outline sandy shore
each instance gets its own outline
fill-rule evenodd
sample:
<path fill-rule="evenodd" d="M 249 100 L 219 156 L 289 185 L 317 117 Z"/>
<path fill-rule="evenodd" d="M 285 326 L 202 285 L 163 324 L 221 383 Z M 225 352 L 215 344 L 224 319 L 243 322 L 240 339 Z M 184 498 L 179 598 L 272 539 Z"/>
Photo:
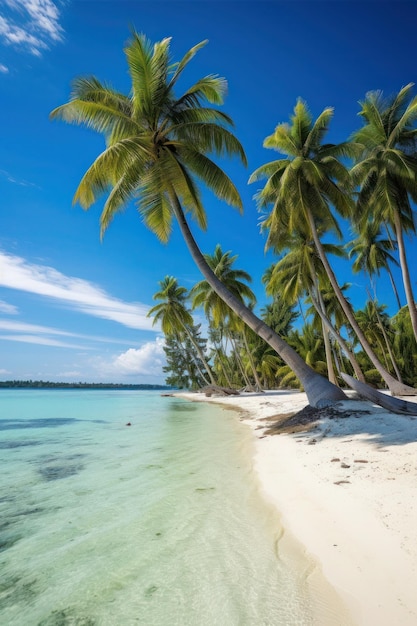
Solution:
<path fill-rule="evenodd" d="M 318 562 L 325 577 L 335 590 L 348 610 L 354 624 L 362 626 L 417 626 L 417 418 L 392 414 L 381 408 L 353 398 L 335 405 L 336 414 L 329 411 L 301 432 L 271 434 L 274 425 L 283 421 L 282 415 L 302 410 L 308 404 L 305 393 L 277 391 L 260 394 L 243 394 L 239 396 L 207 398 L 204 394 L 177 394 L 196 401 L 215 402 L 241 409 L 241 416 L 250 426 L 256 436 L 254 464 L 265 496 L 279 510 L 283 526 L 297 539 L 307 554 Z M 340 623 L 336 617 L 322 626 L 336 626 Z M 417 402 L 417 397 L 408 399 Z"/>

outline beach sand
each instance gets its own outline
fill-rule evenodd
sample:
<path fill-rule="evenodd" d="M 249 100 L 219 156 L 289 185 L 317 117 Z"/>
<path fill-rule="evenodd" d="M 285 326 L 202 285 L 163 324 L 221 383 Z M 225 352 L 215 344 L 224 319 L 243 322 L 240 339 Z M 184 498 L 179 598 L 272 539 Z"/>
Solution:
<path fill-rule="evenodd" d="M 201 393 L 175 393 L 194 401 L 214 402 L 241 410 L 241 418 L 254 430 L 254 464 L 264 496 L 278 509 L 284 530 L 292 535 L 308 557 L 314 560 L 350 615 L 351 623 L 360 626 L 417 626 L 417 418 L 394 414 L 356 397 L 354 392 L 347 392 L 349 399 L 338 403 L 331 409 L 297 418 L 288 423 L 288 415 L 299 411 L 308 405 L 306 394 L 298 392 L 275 391 L 264 393 L 222 397 L 207 397 Z M 330 626 L 347 623 L 345 615 L 330 613 L 319 625 Z M 407 400 L 417 401 L 416 397 Z"/>

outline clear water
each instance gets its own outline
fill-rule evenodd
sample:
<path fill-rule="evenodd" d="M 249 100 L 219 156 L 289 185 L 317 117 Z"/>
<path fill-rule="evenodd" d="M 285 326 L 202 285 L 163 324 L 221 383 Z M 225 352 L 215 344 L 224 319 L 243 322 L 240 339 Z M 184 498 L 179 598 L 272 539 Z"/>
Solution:
<path fill-rule="evenodd" d="M 7 626 L 121 625 L 172 626 L 300 626 L 313 623 L 304 588 L 306 572 L 294 571 L 279 558 L 279 528 L 274 514 L 260 498 L 250 462 L 251 434 L 232 411 L 171 397 L 161 397 L 159 392 L 64 390 L 0 390 L 0 624 Z"/>

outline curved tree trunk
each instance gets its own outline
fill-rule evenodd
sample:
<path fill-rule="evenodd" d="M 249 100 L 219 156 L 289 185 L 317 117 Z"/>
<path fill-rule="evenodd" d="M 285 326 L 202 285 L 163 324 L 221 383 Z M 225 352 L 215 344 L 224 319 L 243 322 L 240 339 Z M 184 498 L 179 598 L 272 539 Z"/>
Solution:
<path fill-rule="evenodd" d="M 396 236 L 403 281 L 404 287 L 414 335 L 417 342 L 417 310 L 412 289 L 408 265 L 406 255 L 402 228 L 400 218 L 397 211 L 395 211 L 394 215 Z"/>
<path fill-rule="evenodd" d="M 192 235 L 177 197 L 173 192 L 171 198 L 173 211 L 176 217 L 183 236 L 194 261 L 212 288 L 228 305 L 252 330 L 266 341 L 279 355 L 292 370 L 299 379 L 307 395 L 309 403 L 314 407 L 324 406 L 347 398 L 342 390 L 309 367 L 299 355 L 279 336 L 229 291 L 214 274 L 206 262 Z"/>
<path fill-rule="evenodd" d="M 364 350 L 393 395 L 416 395 L 417 390 L 400 382 L 391 375 L 382 365 L 374 353 L 364 334 L 360 328 L 349 304 L 346 300 L 340 288 L 336 278 L 330 265 L 323 247 L 319 238 L 312 213 L 309 207 L 305 207 L 306 209 L 314 242 L 321 260 L 337 297 L 344 312 L 351 326 L 358 338 Z"/>

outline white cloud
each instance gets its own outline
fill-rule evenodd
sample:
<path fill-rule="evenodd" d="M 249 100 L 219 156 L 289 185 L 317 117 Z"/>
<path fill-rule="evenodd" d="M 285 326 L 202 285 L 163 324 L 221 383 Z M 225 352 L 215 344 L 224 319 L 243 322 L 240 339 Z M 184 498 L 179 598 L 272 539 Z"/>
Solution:
<path fill-rule="evenodd" d="M 4 340 L 41 345 L 56 347 L 87 350 L 90 349 L 83 345 L 77 345 L 54 339 L 43 336 L 35 335 L 23 335 L 0 335 L 0 340 Z"/>
<path fill-rule="evenodd" d="M 112 297 L 99 287 L 85 280 L 64 275 L 51 267 L 28 263 L 25 259 L 0 252 L 0 286 L 32 293 L 59 301 L 63 305 L 89 315 L 113 321 L 135 330 L 153 330 L 151 319 L 147 318 L 148 307 L 140 303 L 127 303 Z"/>
<path fill-rule="evenodd" d="M 11 372 L 5 369 L 0 369 L 0 375 L 4 375 L 12 373 Z"/>
<path fill-rule="evenodd" d="M 2 335 L 1 338 L 16 341 L 23 341 L 31 343 L 41 343 L 45 345 L 57 345 L 75 348 L 86 348 L 85 344 L 80 345 L 57 342 L 57 340 L 45 339 L 45 336 L 60 336 L 87 340 L 89 342 L 115 343 L 119 344 L 132 343 L 127 341 L 99 336 L 87 335 L 65 331 L 51 327 L 44 326 L 6 320 L 0 318 L 0 330 L 6 331 L 20 334 Z M 37 336 L 40 341 L 36 342 L 31 337 Z"/>
<path fill-rule="evenodd" d="M 59 22 L 60 16 L 58 5 L 50 0 L 3 0 L 3 4 L 9 8 L 8 14 L 0 17 L 0 36 L 6 44 L 24 49 L 36 56 L 40 56 L 43 51 L 49 48 L 50 44 L 61 41 L 63 37 L 63 29 Z"/>
<path fill-rule="evenodd" d="M 125 352 L 116 357 L 113 362 L 113 366 L 117 372 L 121 374 L 136 375 L 145 375 L 162 376 L 162 366 L 166 364 L 165 354 L 163 349 L 164 341 L 161 337 L 157 337 L 155 341 L 146 343 L 138 349 L 131 348 Z"/>
<path fill-rule="evenodd" d="M 9 72 L 9 68 L 3 64 L 0 63 L 0 73 L 5 73 L 5 74 Z"/>
<path fill-rule="evenodd" d="M 6 302 L 2 300 L 0 300 L 0 312 L 8 314 L 15 315 L 19 312 L 18 311 L 17 307 Z"/>

